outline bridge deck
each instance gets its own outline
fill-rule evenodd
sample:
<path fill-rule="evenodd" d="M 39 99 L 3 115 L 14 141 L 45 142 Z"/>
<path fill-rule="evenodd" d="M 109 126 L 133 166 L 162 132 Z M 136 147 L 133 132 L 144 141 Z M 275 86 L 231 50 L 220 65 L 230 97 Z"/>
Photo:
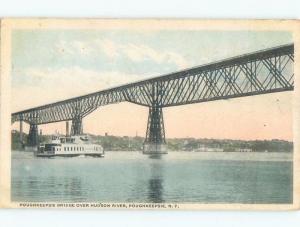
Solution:
<path fill-rule="evenodd" d="M 96 109 L 100 106 L 126 101 L 145 106 L 156 106 L 163 107 L 188 104 L 223 99 L 261 94 L 282 91 L 293 90 L 294 86 L 293 78 L 294 78 L 293 68 L 294 56 L 294 44 L 290 44 L 238 56 L 231 58 L 172 73 L 111 88 L 45 105 L 40 106 L 17 112 L 12 114 L 12 122 L 22 120 L 29 123 L 42 124 L 53 122 L 69 120 L 79 117 L 84 117 Z"/>

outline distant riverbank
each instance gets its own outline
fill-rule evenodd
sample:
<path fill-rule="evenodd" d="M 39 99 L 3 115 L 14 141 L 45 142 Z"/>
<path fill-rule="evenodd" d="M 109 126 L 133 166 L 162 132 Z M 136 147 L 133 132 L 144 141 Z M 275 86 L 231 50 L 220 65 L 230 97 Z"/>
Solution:
<path fill-rule="evenodd" d="M 243 140 L 219 139 L 195 138 L 167 138 L 167 143 L 168 151 L 192 151 L 203 151 L 208 152 L 210 151 L 221 150 L 224 152 L 240 152 L 244 151 L 257 152 L 286 152 L 288 153 L 293 151 L 293 143 L 289 141 L 275 139 L 271 140 L 255 140 L 251 141 Z M 105 150 L 118 151 L 139 151 L 143 149 L 144 138 L 137 136 L 134 137 L 122 136 L 104 135 L 106 136 L 98 135 L 87 134 L 90 138 L 93 143 L 97 143 L 102 145 Z M 17 150 L 22 149 L 22 145 L 19 140 L 19 131 L 12 131 L 12 149 Z M 43 135 L 39 137 L 41 143 L 50 141 L 52 135 Z M 25 143 L 27 136 L 24 132 L 23 138 Z"/>

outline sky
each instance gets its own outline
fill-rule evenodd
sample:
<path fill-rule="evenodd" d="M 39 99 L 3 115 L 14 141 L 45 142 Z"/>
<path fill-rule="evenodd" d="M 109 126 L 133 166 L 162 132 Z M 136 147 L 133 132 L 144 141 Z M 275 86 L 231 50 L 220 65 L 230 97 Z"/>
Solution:
<path fill-rule="evenodd" d="M 12 100 L 11 107 L 13 112 L 101 90 L 107 88 L 172 72 L 238 55 L 293 42 L 291 33 L 276 31 L 215 31 L 193 30 L 157 30 L 141 31 L 120 29 L 116 30 L 39 30 L 14 30 L 12 34 Z M 292 140 L 292 92 L 283 92 L 271 94 L 174 107 L 164 108 L 164 118 L 167 138 L 180 137 L 242 139 L 281 139 Z M 122 136 L 145 136 L 148 108 L 129 103 L 120 103 L 99 108 L 84 119 L 84 132 L 103 135 L 105 133 Z M 53 133 L 57 130 L 63 133 L 65 129 L 65 122 L 45 125 L 40 127 L 45 134 Z M 18 129 L 18 122 L 12 126 Z M 24 130 L 29 130 L 27 125 Z"/>

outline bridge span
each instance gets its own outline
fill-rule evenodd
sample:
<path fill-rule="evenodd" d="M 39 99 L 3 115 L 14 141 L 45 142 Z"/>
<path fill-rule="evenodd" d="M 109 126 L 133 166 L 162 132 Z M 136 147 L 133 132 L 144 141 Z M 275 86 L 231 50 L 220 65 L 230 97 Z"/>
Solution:
<path fill-rule="evenodd" d="M 22 121 L 30 124 L 29 134 L 27 144 L 35 147 L 38 143 L 38 125 L 62 121 L 71 122 L 71 135 L 83 134 L 82 119 L 89 114 L 101 106 L 122 102 L 129 102 L 149 108 L 149 113 L 144 148 L 144 153 L 166 153 L 166 145 L 163 115 L 162 109 L 166 107 L 219 100 L 277 92 L 290 91 L 294 89 L 294 44 L 289 44 L 242 55 L 219 61 L 148 79 L 112 88 L 65 100 L 12 113 L 11 118 L 12 123 L 20 121 L 20 133 L 22 136 Z"/>

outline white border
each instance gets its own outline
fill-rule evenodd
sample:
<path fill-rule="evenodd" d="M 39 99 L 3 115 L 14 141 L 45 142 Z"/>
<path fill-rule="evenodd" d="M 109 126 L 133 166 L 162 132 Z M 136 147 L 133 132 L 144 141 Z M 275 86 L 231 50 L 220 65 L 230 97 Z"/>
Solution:
<path fill-rule="evenodd" d="M 184 0 L 149 0 L 145 1 L 139 0 L 132 0 L 128 1 L 122 0 L 99 1 L 84 0 L 77 4 L 73 1 L 49 0 L 44 1 L 30 0 L 25 1 L 13 0 L 0 0 L 0 17 L 19 17 L 23 16 L 62 17 L 170 17 L 183 18 L 183 17 L 202 18 L 300 18 L 300 0 L 271 1 L 251 0 L 218 1 L 214 0 L 207 1 L 197 0 L 192 1 Z M 287 226 L 291 227 L 300 225 L 300 211 L 296 212 L 220 212 L 216 211 L 212 212 L 208 212 L 142 211 L 84 211 L 72 210 L 72 212 L 64 210 L 53 211 L 53 210 L 2 210 L 0 212 L 0 226 L 53 226 L 57 227 L 64 226 L 99 226 L 101 222 L 105 226 L 160 226 L 171 225 L 175 227 L 184 225 L 189 226 L 242 226 L 246 227 L 251 226 L 272 226 L 276 227 Z"/>

